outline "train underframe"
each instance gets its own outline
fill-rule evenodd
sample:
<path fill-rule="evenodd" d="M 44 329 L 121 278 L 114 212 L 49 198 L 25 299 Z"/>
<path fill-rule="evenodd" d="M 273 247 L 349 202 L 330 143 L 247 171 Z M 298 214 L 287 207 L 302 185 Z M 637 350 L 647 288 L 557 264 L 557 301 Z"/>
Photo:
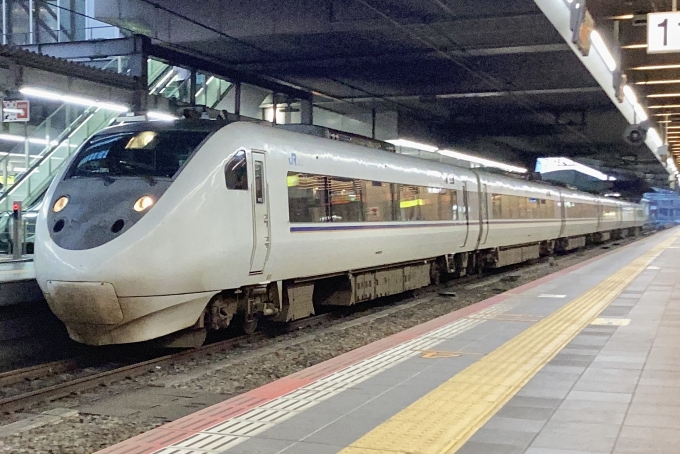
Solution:
<path fill-rule="evenodd" d="M 246 333 L 254 332 L 260 319 L 265 317 L 275 322 L 288 322 L 314 315 L 317 309 L 324 306 L 348 306 L 383 297 L 403 293 L 439 283 L 443 279 L 454 278 L 481 272 L 485 268 L 498 268 L 577 249 L 610 241 L 640 235 L 642 227 L 631 227 L 534 243 L 451 254 L 438 257 L 340 273 L 274 282 L 232 290 L 226 290 L 213 297 L 195 326 L 188 330 L 205 332 L 222 329 L 239 324 Z"/>

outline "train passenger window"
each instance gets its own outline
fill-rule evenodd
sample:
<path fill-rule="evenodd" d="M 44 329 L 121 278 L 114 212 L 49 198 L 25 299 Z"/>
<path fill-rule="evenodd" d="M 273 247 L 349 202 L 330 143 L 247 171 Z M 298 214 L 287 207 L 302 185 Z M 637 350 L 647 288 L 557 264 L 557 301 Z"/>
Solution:
<path fill-rule="evenodd" d="M 365 212 L 365 220 L 370 222 L 391 221 L 398 221 L 397 214 L 392 206 L 396 203 L 396 195 L 392 184 L 374 181 L 363 181 L 364 206 Z"/>
<path fill-rule="evenodd" d="M 492 213 L 493 219 L 502 219 L 502 195 L 498 194 L 492 194 Z"/>
<path fill-rule="evenodd" d="M 321 176 L 304 174 L 293 172 L 288 172 L 287 180 L 289 203 L 289 216 L 290 222 L 327 222 L 330 216 L 330 207 L 328 197 L 328 188 L 327 177 Z"/>
<path fill-rule="evenodd" d="M 255 161 L 254 163 L 255 193 L 256 203 L 260 204 L 264 204 L 264 192 L 263 188 L 264 184 L 263 165 L 261 161 Z"/>
<path fill-rule="evenodd" d="M 328 177 L 331 214 L 329 221 L 334 222 L 364 222 L 363 190 L 361 181 L 337 177 Z"/>
<path fill-rule="evenodd" d="M 440 188 L 424 187 L 420 187 L 420 200 L 422 201 L 421 208 L 421 214 L 422 220 L 453 220 L 454 216 L 453 205 L 455 204 L 451 194 L 456 192 Z"/>
<path fill-rule="evenodd" d="M 290 222 L 370 222 L 431 220 L 436 221 L 447 221 L 456 220 L 465 210 L 465 206 L 459 206 L 457 191 L 443 188 L 419 186 L 327 176 L 314 175 L 289 172 L 287 178 Z"/>
<path fill-rule="evenodd" d="M 243 150 L 239 150 L 231 157 L 225 166 L 225 179 L 227 188 L 231 190 L 248 190 L 248 182 L 247 167 L 246 152 Z"/>
<path fill-rule="evenodd" d="M 537 219 L 541 217 L 541 200 L 536 198 L 528 198 L 526 209 L 526 217 L 529 219 Z"/>
<path fill-rule="evenodd" d="M 401 218 L 402 221 L 417 221 L 422 220 L 421 212 L 421 208 L 423 201 L 419 196 L 419 187 L 411 185 L 400 185 L 400 194 L 399 194 Z"/>
<path fill-rule="evenodd" d="M 597 206 L 593 204 L 580 202 L 565 202 L 566 216 L 568 218 L 577 219 L 594 218 L 598 217 Z"/>
<path fill-rule="evenodd" d="M 527 219 L 550 219 L 554 217 L 554 209 L 555 205 L 553 200 L 540 199 L 536 198 L 529 198 L 527 208 Z"/>
<path fill-rule="evenodd" d="M 555 201 L 553 200 L 542 200 L 541 211 L 541 217 L 544 219 L 551 219 L 555 217 Z"/>

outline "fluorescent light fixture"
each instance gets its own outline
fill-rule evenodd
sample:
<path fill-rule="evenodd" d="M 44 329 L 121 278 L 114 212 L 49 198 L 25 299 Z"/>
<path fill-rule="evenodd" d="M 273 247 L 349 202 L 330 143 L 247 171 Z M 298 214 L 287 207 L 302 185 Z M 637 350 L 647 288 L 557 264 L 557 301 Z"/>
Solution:
<path fill-rule="evenodd" d="M 24 142 L 25 138 L 25 137 L 17 135 L 9 134 L 0 134 L 0 140 L 16 142 Z"/>
<path fill-rule="evenodd" d="M 652 140 L 657 148 L 662 146 L 663 142 L 660 137 L 656 129 L 654 128 L 650 128 L 647 134 Z"/>
<path fill-rule="evenodd" d="M 668 126 L 667 129 L 680 129 L 680 126 Z"/>
<path fill-rule="evenodd" d="M 643 49 L 648 47 L 648 45 L 646 44 L 629 44 L 631 45 L 626 45 L 620 47 L 623 49 Z"/>
<path fill-rule="evenodd" d="M 18 90 L 23 94 L 27 96 L 31 96 L 51 100 L 61 100 L 61 95 L 56 93 L 41 89 L 29 87 L 25 87 Z"/>
<path fill-rule="evenodd" d="M 654 85 L 675 84 L 680 84 L 680 79 L 665 79 L 667 80 L 663 80 L 643 81 L 635 82 L 636 85 Z"/>
<path fill-rule="evenodd" d="M 387 142 L 397 146 L 416 149 L 418 150 L 430 152 L 435 152 L 439 149 L 437 147 L 403 139 L 396 139 L 394 140 L 387 140 Z"/>
<path fill-rule="evenodd" d="M 680 97 L 680 93 L 665 93 L 663 94 L 651 94 L 646 97 L 650 98 L 663 98 Z"/>
<path fill-rule="evenodd" d="M 636 95 L 632 88 L 628 85 L 623 86 L 623 92 L 627 100 L 633 105 L 637 104 L 638 100 Z"/>
<path fill-rule="evenodd" d="M 680 104 L 671 104 L 667 105 L 658 105 L 648 106 L 649 109 L 654 109 L 673 108 L 680 108 Z"/>
<path fill-rule="evenodd" d="M 491 160 L 449 150 L 439 150 L 438 153 L 444 156 L 477 164 L 488 167 L 498 168 L 506 171 L 518 173 L 526 173 L 528 169 Z"/>
<path fill-rule="evenodd" d="M 641 121 L 645 121 L 648 119 L 648 115 L 644 109 L 638 102 L 633 105 L 635 113 L 640 120 Z"/>
<path fill-rule="evenodd" d="M 24 136 L 12 134 L 0 134 L 0 140 L 7 141 L 16 142 L 20 143 L 25 141 L 26 139 Z M 48 141 L 46 139 L 32 138 L 28 138 L 29 143 L 44 145 L 48 145 Z M 59 144 L 59 142 L 55 140 L 49 142 L 50 145 L 55 146 Z M 20 156 L 25 156 L 25 154 L 16 154 Z"/>
<path fill-rule="evenodd" d="M 41 89 L 29 87 L 25 87 L 19 90 L 23 94 L 27 96 L 51 100 L 57 100 L 65 103 L 79 105 L 87 107 L 94 107 L 106 110 L 121 112 L 126 112 L 130 109 L 124 105 L 106 102 L 101 102 L 88 98 L 70 95 L 66 95 Z"/>
<path fill-rule="evenodd" d="M 610 20 L 630 20 L 635 18 L 635 15 L 633 14 L 626 14 L 622 15 L 609 17 Z"/>
<path fill-rule="evenodd" d="M 615 181 L 616 177 L 609 176 L 597 170 L 564 157 L 557 157 L 555 158 L 538 158 L 536 165 L 536 172 L 543 174 L 544 173 L 559 171 L 572 170 L 592 177 L 602 181 Z"/>
<path fill-rule="evenodd" d="M 150 92 L 153 93 L 166 82 L 169 78 L 175 74 L 175 70 L 171 70 L 153 87 Z"/>
<path fill-rule="evenodd" d="M 198 97 L 213 80 L 215 80 L 215 78 L 214 76 L 210 76 L 207 80 L 205 84 L 206 85 L 202 87 L 196 92 L 195 96 Z"/>
<path fill-rule="evenodd" d="M 173 121 L 179 119 L 176 116 L 166 113 L 155 111 L 149 111 L 146 116 L 150 119 L 164 121 Z"/>
<path fill-rule="evenodd" d="M 129 108 L 128 107 L 123 105 L 105 102 L 99 102 L 93 105 L 96 107 L 105 110 L 121 112 L 121 113 L 128 112 Z"/>
<path fill-rule="evenodd" d="M 616 61 L 607 47 L 604 41 L 598 31 L 594 30 L 591 33 L 591 41 L 599 54 L 609 69 L 612 71 L 616 70 L 617 65 Z"/>
<path fill-rule="evenodd" d="M 633 70 L 643 71 L 652 70 L 676 69 L 680 69 L 680 64 L 670 64 L 666 65 L 653 65 L 641 66 L 630 68 Z"/>
<path fill-rule="evenodd" d="M 23 167 L 13 167 L 13 171 L 18 173 L 25 172 L 27 169 Z"/>
<path fill-rule="evenodd" d="M 67 95 L 63 95 L 61 98 L 62 101 L 68 103 L 77 105 L 81 105 L 87 107 L 91 107 L 97 103 L 93 100 L 88 99 L 75 96 Z"/>

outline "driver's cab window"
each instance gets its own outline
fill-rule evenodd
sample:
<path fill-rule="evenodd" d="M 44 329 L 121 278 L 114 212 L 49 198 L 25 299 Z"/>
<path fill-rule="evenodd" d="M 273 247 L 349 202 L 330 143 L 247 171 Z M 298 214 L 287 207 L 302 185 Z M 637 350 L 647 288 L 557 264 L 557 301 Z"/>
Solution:
<path fill-rule="evenodd" d="M 243 150 L 239 150 L 230 158 L 225 167 L 225 179 L 227 188 L 231 190 L 248 190 L 248 180 L 247 169 L 246 152 Z"/>

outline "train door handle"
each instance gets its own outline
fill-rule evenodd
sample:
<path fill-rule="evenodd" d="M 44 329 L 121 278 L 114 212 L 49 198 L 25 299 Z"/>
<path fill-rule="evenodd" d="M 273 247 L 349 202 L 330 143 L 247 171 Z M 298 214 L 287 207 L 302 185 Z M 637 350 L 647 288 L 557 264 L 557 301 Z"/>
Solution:
<path fill-rule="evenodd" d="M 268 247 L 269 249 L 270 243 L 269 237 L 265 237 L 264 245 L 267 249 Z"/>
<path fill-rule="evenodd" d="M 268 225 L 268 215 L 264 215 L 264 224 L 267 225 Z"/>

